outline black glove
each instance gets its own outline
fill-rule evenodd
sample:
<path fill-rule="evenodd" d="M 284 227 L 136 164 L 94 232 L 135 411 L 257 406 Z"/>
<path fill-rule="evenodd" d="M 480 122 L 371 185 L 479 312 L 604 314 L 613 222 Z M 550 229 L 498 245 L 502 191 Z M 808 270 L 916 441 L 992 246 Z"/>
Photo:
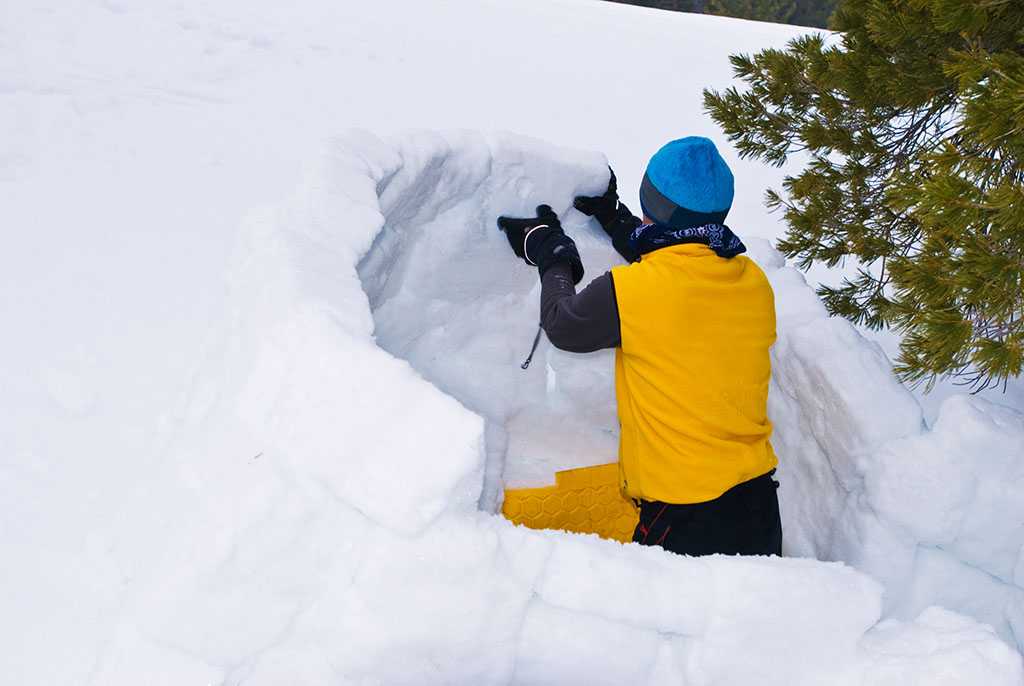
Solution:
<path fill-rule="evenodd" d="M 625 204 L 618 200 L 616 178 L 613 170 L 609 166 L 610 178 L 607 190 L 600 196 L 577 196 L 574 200 L 574 207 L 582 213 L 594 217 L 600 224 L 605 232 L 612 240 L 613 246 L 629 263 L 639 260 L 639 254 L 628 245 L 629 238 L 634 229 L 642 224 L 642 220 L 634 216 Z"/>
<path fill-rule="evenodd" d="M 573 240 L 566 235 L 562 229 L 556 213 L 547 205 L 539 205 L 536 209 L 537 216 L 533 218 L 498 217 L 497 224 L 504 232 L 515 254 L 531 265 L 537 266 L 541 277 L 553 265 L 558 262 L 564 262 L 571 267 L 574 283 L 579 283 L 584 273 L 582 262 Z"/>
<path fill-rule="evenodd" d="M 610 178 L 607 190 L 601 196 L 577 196 L 574 200 L 573 206 L 582 213 L 595 218 L 604 227 L 610 224 L 617 216 L 620 204 L 618 199 L 616 177 L 613 170 L 609 166 Z"/>

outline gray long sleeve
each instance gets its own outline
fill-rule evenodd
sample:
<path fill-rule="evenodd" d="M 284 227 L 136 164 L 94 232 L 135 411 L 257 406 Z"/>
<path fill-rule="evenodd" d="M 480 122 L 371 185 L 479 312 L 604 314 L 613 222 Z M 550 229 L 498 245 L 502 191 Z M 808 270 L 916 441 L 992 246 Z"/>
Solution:
<path fill-rule="evenodd" d="M 546 271 L 542 279 L 541 300 L 541 324 L 552 344 L 561 349 L 572 352 L 592 352 L 600 349 L 617 347 L 621 341 L 620 323 L 611 272 L 607 272 L 596 278 L 578 294 L 571 278 L 571 269 L 567 264 L 557 263 Z"/>

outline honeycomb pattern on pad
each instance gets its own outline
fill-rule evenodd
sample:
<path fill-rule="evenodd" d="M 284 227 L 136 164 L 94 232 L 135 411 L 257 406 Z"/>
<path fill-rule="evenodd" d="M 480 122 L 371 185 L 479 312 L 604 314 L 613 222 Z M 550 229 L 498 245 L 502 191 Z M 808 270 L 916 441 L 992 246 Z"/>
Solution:
<path fill-rule="evenodd" d="M 539 488 L 506 490 L 502 513 L 508 520 L 535 529 L 558 529 L 578 533 L 595 533 L 604 538 L 625 542 L 630 542 L 639 517 L 634 502 L 624 496 L 619 488 L 617 463 L 556 472 L 556 485 Z"/>

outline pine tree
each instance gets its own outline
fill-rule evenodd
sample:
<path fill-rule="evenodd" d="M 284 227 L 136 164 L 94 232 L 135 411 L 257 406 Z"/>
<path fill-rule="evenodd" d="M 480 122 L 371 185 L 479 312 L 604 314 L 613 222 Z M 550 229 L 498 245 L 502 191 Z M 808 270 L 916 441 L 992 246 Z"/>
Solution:
<path fill-rule="evenodd" d="M 833 266 L 855 258 L 858 271 L 835 288 L 822 286 L 818 291 L 830 312 L 872 327 L 891 326 L 903 335 L 896 372 L 912 383 L 955 374 L 979 389 L 1021 373 L 1024 349 L 1024 4 L 1020 0 L 846 0 L 833 17 L 837 41 L 815 34 L 795 39 L 785 49 L 731 57 L 736 75 L 750 86 L 744 90 L 705 91 L 705 106 L 743 155 L 780 165 L 793 153 L 804 152 L 809 162 L 797 176 L 786 176 L 782 193 L 768 191 L 768 206 L 783 210 L 789 229 L 777 247 L 804 268 L 815 262 Z"/>
<path fill-rule="evenodd" d="M 709 14 L 769 22 L 784 23 L 788 22 L 795 12 L 797 4 L 796 0 L 705 0 L 703 9 L 704 13 Z"/>
<path fill-rule="evenodd" d="M 839 0 L 801 0 L 796 3 L 796 7 L 792 15 L 787 19 L 786 23 L 803 26 L 826 28 L 830 25 L 829 21 L 837 6 Z"/>
<path fill-rule="evenodd" d="M 784 23 L 825 28 L 839 0 L 607 0 L 613 2 L 690 13 L 701 13 L 779 23 Z"/>

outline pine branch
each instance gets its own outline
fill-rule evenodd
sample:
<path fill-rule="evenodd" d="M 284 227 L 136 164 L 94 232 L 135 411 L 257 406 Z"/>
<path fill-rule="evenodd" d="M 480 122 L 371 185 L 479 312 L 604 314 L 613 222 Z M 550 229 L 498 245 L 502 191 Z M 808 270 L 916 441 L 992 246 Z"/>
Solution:
<path fill-rule="evenodd" d="M 835 15 L 835 25 L 842 33 L 842 46 L 826 48 L 820 35 L 794 39 L 784 51 L 770 50 L 733 58 L 734 72 L 747 85 L 745 91 L 705 92 L 705 107 L 743 154 L 779 166 L 796 151 L 811 157 L 803 172 L 784 178 L 782 192 L 768 190 L 765 201 L 773 211 L 781 211 L 789 228 L 777 247 L 804 269 L 817 262 L 832 267 L 853 259 L 866 266 L 836 288 L 822 287 L 818 291 L 830 312 L 870 326 L 890 326 L 904 335 L 895 371 L 908 383 L 954 376 L 982 389 L 1021 372 L 1024 331 L 1021 308 L 1024 297 L 1024 47 L 1024 4 L 1004 1 L 962 3 L 951 0 L 907 0 L 903 2 L 847 0 Z"/>

